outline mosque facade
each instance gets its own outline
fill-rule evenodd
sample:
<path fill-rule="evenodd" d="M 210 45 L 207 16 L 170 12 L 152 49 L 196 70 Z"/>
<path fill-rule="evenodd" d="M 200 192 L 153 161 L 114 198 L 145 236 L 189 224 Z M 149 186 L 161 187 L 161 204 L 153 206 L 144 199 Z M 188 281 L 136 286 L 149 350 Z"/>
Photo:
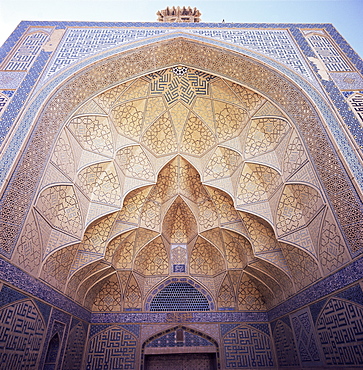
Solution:
<path fill-rule="evenodd" d="M 112 369 L 173 370 L 196 369 L 358 369 L 363 367 L 363 61 L 331 24 L 284 24 L 204 23 L 196 8 L 168 8 L 157 13 L 157 23 L 55 22 L 22 21 L 0 50 L 0 361 L 2 369 Z"/>

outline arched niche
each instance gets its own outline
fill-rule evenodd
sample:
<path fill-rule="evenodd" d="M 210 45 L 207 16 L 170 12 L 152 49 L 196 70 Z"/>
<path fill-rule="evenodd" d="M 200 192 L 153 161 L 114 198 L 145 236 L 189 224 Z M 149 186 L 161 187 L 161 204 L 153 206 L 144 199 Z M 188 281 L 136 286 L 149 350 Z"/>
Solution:
<path fill-rule="evenodd" d="M 179 326 L 171 327 L 150 337 L 142 344 L 141 351 L 141 369 L 145 369 L 148 360 L 148 356 L 158 355 L 162 357 L 161 366 L 165 366 L 168 360 L 167 355 L 182 356 L 178 358 L 170 358 L 170 360 L 177 360 L 196 368 L 198 361 L 202 360 L 205 367 L 202 368 L 217 370 L 221 368 L 218 342 L 210 336 L 192 328 L 182 325 Z M 193 349 L 205 358 L 198 356 L 198 358 L 189 355 Z"/>
<path fill-rule="evenodd" d="M 107 129 L 109 122 L 103 118 L 108 114 L 107 109 L 111 109 L 111 115 L 122 114 L 112 110 L 113 105 L 106 108 L 100 96 L 104 94 L 105 101 L 116 101 L 123 91 L 115 92 L 114 96 L 107 96 L 107 91 L 122 85 L 125 90 L 137 79 L 146 79 L 151 72 L 155 74 L 172 66 L 182 65 L 200 72 L 201 76 L 212 75 L 223 80 L 225 85 L 238 91 L 243 95 L 247 89 L 253 93 L 244 100 L 245 107 L 235 109 L 229 108 L 231 114 L 240 116 L 239 121 L 244 122 L 244 112 L 248 103 L 254 123 L 253 129 L 246 126 L 246 133 L 253 132 L 264 138 L 264 146 L 271 155 L 267 158 L 266 151 L 258 152 L 261 161 L 278 162 L 279 154 L 274 146 L 270 146 L 268 136 L 260 127 L 267 112 L 259 110 L 258 99 L 253 99 L 254 93 L 270 103 L 270 109 L 281 112 L 284 118 L 277 122 L 274 130 L 281 133 L 281 137 L 278 141 L 279 145 L 305 148 L 306 158 L 294 168 L 294 182 L 302 181 L 303 175 L 314 173 L 315 167 L 317 177 L 312 176 L 311 181 L 321 185 L 321 192 L 328 197 L 353 252 L 358 253 L 360 246 L 358 237 L 344 215 L 344 210 L 338 200 L 334 185 L 339 180 L 342 191 L 351 202 L 352 212 L 356 215 L 360 214 L 359 203 L 354 189 L 346 178 L 344 170 L 328 137 L 320 114 L 313 105 L 309 95 L 310 91 L 300 89 L 295 83 L 281 75 L 278 71 L 250 57 L 218 47 L 204 44 L 181 37 L 170 40 L 162 41 L 102 59 L 77 71 L 75 75 L 64 81 L 47 96 L 38 112 L 32 136 L 6 191 L 3 196 L 7 205 L 2 209 L 5 219 L 12 217 L 13 222 L 6 224 L 7 236 L 4 246 L 6 253 L 11 256 L 21 230 L 17 225 L 23 225 L 29 208 L 41 181 L 46 181 L 44 175 L 45 163 L 54 156 L 56 145 L 62 138 L 61 130 L 74 114 L 81 117 L 85 102 L 99 97 L 97 121 L 112 136 L 112 129 Z M 223 126 L 223 110 L 215 105 L 213 109 L 219 109 L 220 118 L 214 136 L 232 145 L 236 135 Z M 75 143 L 78 132 L 70 130 L 63 138 L 64 150 L 72 146 L 89 150 L 88 146 L 82 142 Z M 265 207 L 266 213 L 262 213 L 251 204 L 249 209 L 242 209 L 272 222 L 275 215 Z M 76 182 L 68 172 L 49 164 L 57 176 L 63 177 L 63 183 Z M 103 142 L 104 151 L 95 154 L 93 167 L 105 162 L 96 156 L 109 156 L 107 140 Z M 21 243 L 26 243 L 31 237 L 24 234 L 24 241 L 19 239 L 17 251 L 14 255 L 14 260 L 20 261 L 24 248 Z M 117 167 L 107 167 L 99 169 L 104 175 L 115 179 L 119 176 Z M 79 191 L 76 195 L 82 204 L 91 203 L 94 199 Z M 43 227 L 50 227 L 40 218 L 31 222 L 37 232 Z M 268 201 L 277 204 L 282 193 L 272 191 Z M 190 133 L 198 120 L 198 114 L 191 116 L 188 125 Z M 190 148 L 181 141 L 180 150 L 194 158 Z M 118 209 L 108 205 L 104 206 L 106 214 L 110 215 Z M 296 130 L 293 136 L 289 134 L 289 128 L 286 122 L 290 122 Z M 15 215 L 11 208 L 16 200 L 20 209 Z M 165 121 L 161 113 L 160 118 L 151 124 L 161 124 Z M 144 93 L 140 83 L 141 92 L 133 98 L 136 102 Z M 310 160 L 313 166 L 306 170 L 306 160 Z M 92 215 L 95 209 L 93 206 L 86 214 Z M 204 155 L 207 149 L 201 148 L 199 155 Z M 182 100 L 181 111 L 188 102 Z M 206 124 L 205 135 L 211 137 Z M 156 150 L 156 159 L 159 154 L 155 148 L 148 146 L 150 150 Z M 120 103 L 114 104 L 115 108 L 124 106 Z M 22 193 L 21 200 L 17 195 L 20 189 Z M 115 180 L 115 186 L 122 186 Z M 251 166 L 257 171 L 259 166 Z M 241 146 L 240 153 L 246 150 Z M 26 169 L 28 176 L 23 176 Z M 141 144 L 146 141 L 140 138 Z M 90 174 L 95 170 L 92 166 Z M 212 184 L 217 187 L 217 181 Z M 196 159 L 193 164 L 198 165 Z M 333 172 L 327 168 L 334 168 Z"/>

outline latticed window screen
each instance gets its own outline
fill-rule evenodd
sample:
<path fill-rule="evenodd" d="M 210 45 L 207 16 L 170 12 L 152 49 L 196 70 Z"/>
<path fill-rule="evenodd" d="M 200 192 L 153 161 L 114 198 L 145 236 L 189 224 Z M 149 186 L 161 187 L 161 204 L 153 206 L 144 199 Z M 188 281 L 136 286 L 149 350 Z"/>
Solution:
<path fill-rule="evenodd" d="M 150 305 L 150 311 L 209 311 L 210 309 L 208 301 L 206 297 L 194 287 L 187 283 L 181 282 L 176 282 L 170 284 L 160 291 L 153 299 Z"/>

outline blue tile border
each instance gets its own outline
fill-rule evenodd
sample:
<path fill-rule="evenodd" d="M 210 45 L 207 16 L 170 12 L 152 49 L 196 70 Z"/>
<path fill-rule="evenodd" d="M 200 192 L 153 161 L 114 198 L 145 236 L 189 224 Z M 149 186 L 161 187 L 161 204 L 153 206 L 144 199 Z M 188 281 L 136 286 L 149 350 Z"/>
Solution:
<path fill-rule="evenodd" d="M 30 276 L 25 272 L 14 266 L 10 263 L 0 258 L 0 279 L 4 281 L 4 284 L 10 284 L 26 293 L 28 293 L 33 296 L 44 301 L 53 306 L 65 311 L 70 314 L 88 322 L 90 319 L 90 312 L 84 308 L 69 299 L 49 286 L 33 277 Z"/>
<path fill-rule="evenodd" d="M 51 54 L 52 53 L 41 51 L 39 55 L 28 73 L 13 96 L 11 101 L 3 115 L 0 120 L 0 147 L 4 141 L 6 136 L 10 131 L 18 115 L 22 108 L 30 93 L 34 87 L 35 83 L 43 69 L 46 65 Z"/>
<path fill-rule="evenodd" d="M 272 321 L 302 307 L 333 293 L 338 290 L 339 290 L 360 280 L 363 276 L 363 256 L 359 259 L 355 260 L 335 273 L 321 280 L 294 296 L 288 299 L 281 304 L 271 309 L 268 314 L 269 321 Z"/>
<path fill-rule="evenodd" d="M 340 48 L 357 69 L 359 71 L 363 74 L 363 60 L 358 54 L 349 44 L 332 24 L 327 24 L 325 28 L 328 33 L 336 43 L 337 43 Z"/>
<path fill-rule="evenodd" d="M 176 323 L 180 322 L 185 323 L 195 323 L 222 322 L 224 323 L 229 322 L 233 323 L 238 322 L 267 322 L 267 314 L 263 312 L 209 312 L 177 312 L 181 315 L 173 315 L 174 319 L 170 319 L 170 313 L 148 313 L 150 312 L 142 313 L 91 313 L 91 323 L 113 324 L 122 323 Z M 178 317 L 180 317 L 181 321 L 178 321 Z M 174 311 L 172 314 L 176 314 Z"/>
<path fill-rule="evenodd" d="M 240 323 L 234 323 L 230 324 L 221 324 L 220 326 L 221 336 L 223 337 L 230 331 L 240 326 Z"/>
<path fill-rule="evenodd" d="M 325 305 L 328 300 L 328 298 L 325 298 L 309 306 L 309 307 L 313 322 L 315 324 L 318 317 L 322 309 Z"/>
<path fill-rule="evenodd" d="M 0 291 L 0 308 L 13 302 L 24 299 L 29 297 L 5 285 L 4 284 L 2 288 Z"/>
<path fill-rule="evenodd" d="M 358 284 L 359 285 L 354 285 L 354 286 L 347 289 L 335 295 L 336 297 L 346 299 L 350 301 L 354 302 L 363 306 L 363 293 L 360 285 Z"/>

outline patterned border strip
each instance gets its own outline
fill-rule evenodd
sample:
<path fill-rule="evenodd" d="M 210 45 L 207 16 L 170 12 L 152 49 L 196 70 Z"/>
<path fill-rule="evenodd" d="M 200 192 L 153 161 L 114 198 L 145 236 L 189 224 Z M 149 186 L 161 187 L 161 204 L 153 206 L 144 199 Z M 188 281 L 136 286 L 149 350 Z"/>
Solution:
<path fill-rule="evenodd" d="M 360 280 L 363 275 L 363 257 L 352 262 L 352 263 L 333 274 L 309 287 L 300 293 L 287 300 L 281 304 L 271 309 L 268 313 L 269 320 L 270 322 L 293 311 L 335 292 L 338 290 L 343 288 Z"/>
<path fill-rule="evenodd" d="M 52 76 L 56 74 L 75 63 L 77 63 L 86 58 L 107 50 L 139 40 L 163 35 L 173 32 L 186 32 L 200 36 L 218 40 L 264 54 L 278 62 L 283 64 L 309 80 L 317 87 L 319 88 L 317 81 L 303 57 L 300 51 L 295 44 L 287 30 L 272 30 L 250 29 L 229 30 L 223 29 L 216 30 L 212 29 L 187 29 L 179 28 L 169 29 L 147 28 L 142 29 L 132 28 L 68 28 L 50 61 L 43 75 L 42 82 L 46 81 Z"/>
<path fill-rule="evenodd" d="M 115 323 L 119 322 L 126 323 L 181 323 L 189 322 L 191 323 L 216 322 L 267 322 L 268 315 L 264 312 L 188 312 L 177 312 L 167 313 L 163 312 L 161 313 L 95 313 L 91 314 L 91 323 Z"/>
<path fill-rule="evenodd" d="M 42 70 L 47 63 L 50 55 L 50 53 L 42 51 L 38 57 L 18 89 L 14 95 L 13 94 L 12 100 L 9 105 L 0 121 L 0 146 L 1 146 L 6 136 L 10 131 L 14 123 L 17 116 L 23 107 L 24 103 L 34 86 L 34 83 L 38 78 Z M 21 145 L 19 142 L 19 146 Z"/>
<path fill-rule="evenodd" d="M 4 260 L 0 259 L 0 279 L 7 283 L 12 285 L 21 290 L 45 301 L 46 302 L 79 318 L 86 321 L 90 321 L 90 312 L 85 309 L 64 296 L 64 295 L 58 292 L 44 283 L 30 276 L 26 273 Z"/>

